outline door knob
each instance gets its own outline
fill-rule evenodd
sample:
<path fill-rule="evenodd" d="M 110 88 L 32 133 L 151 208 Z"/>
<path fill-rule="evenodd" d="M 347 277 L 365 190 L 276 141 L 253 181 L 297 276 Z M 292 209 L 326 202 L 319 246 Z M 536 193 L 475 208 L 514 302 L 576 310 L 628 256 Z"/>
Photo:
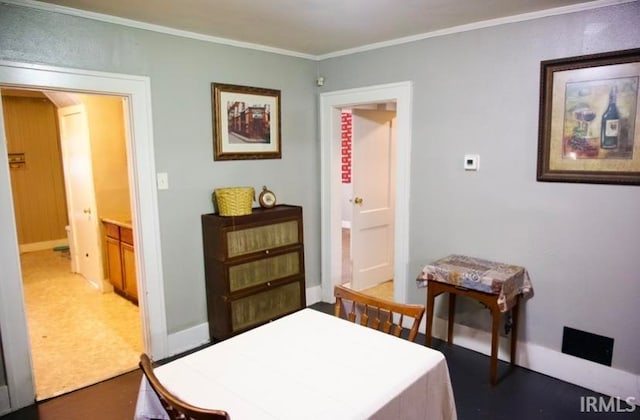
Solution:
<path fill-rule="evenodd" d="M 85 208 L 84 210 L 83 208 L 83 213 L 86 214 L 91 214 L 91 209 L 89 208 Z"/>
<path fill-rule="evenodd" d="M 355 197 L 354 199 L 354 203 L 357 205 L 362 206 L 363 202 L 363 198 L 359 197 Z"/>

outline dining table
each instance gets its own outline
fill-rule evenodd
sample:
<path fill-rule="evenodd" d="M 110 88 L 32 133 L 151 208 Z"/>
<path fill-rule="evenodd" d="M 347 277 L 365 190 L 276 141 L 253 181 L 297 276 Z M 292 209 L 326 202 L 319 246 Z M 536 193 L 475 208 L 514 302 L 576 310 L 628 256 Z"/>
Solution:
<path fill-rule="evenodd" d="M 441 352 L 310 308 L 306 308 L 281 318 L 156 367 L 154 371 L 160 382 L 175 396 L 195 406 L 226 411 L 232 420 L 390 419 L 410 419 L 449 420 L 457 418 L 455 401 L 446 359 Z M 135 420 L 168 419 L 156 394 L 143 375 L 136 405 Z"/>

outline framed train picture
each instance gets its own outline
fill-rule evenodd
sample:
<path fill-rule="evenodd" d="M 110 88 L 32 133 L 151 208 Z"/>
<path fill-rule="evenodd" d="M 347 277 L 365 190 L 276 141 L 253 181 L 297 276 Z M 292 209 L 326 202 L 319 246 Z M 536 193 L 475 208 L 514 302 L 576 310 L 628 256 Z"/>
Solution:
<path fill-rule="evenodd" d="M 213 126 L 214 160 L 269 159 L 281 159 L 280 100 L 280 90 L 216 83 L 212 83 Z"/>

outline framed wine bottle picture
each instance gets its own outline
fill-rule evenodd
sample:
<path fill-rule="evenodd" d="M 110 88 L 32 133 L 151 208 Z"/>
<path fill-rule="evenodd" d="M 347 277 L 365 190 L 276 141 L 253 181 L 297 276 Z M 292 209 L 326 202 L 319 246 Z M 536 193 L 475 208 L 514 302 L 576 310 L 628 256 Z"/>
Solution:
<path fill-rule="evenodd" d="M 640 185 L 640 89 L 640 48 L 604 53 L 542 61 L 540 77 L 540 108 L 537 181 L 596 183 Z"/>

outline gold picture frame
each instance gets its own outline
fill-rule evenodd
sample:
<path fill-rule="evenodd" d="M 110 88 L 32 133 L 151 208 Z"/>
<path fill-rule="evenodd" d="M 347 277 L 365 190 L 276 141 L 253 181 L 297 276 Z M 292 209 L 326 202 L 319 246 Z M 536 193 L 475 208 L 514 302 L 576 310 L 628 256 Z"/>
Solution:
<path fill-rule="evenodd" d="M 638 87 L 640 78 L 640 48 L 620 51 L 541 61 L 540 104 L 537 181 L 640 185 L 640 91 Z"/>
<path fill-rule="evenodd" d="M 216 83 L 212 83 L 211 88 L 213 112 L 213 128 L 214 160 L 271 159 L 281 159 L 280 90 Z"/>

